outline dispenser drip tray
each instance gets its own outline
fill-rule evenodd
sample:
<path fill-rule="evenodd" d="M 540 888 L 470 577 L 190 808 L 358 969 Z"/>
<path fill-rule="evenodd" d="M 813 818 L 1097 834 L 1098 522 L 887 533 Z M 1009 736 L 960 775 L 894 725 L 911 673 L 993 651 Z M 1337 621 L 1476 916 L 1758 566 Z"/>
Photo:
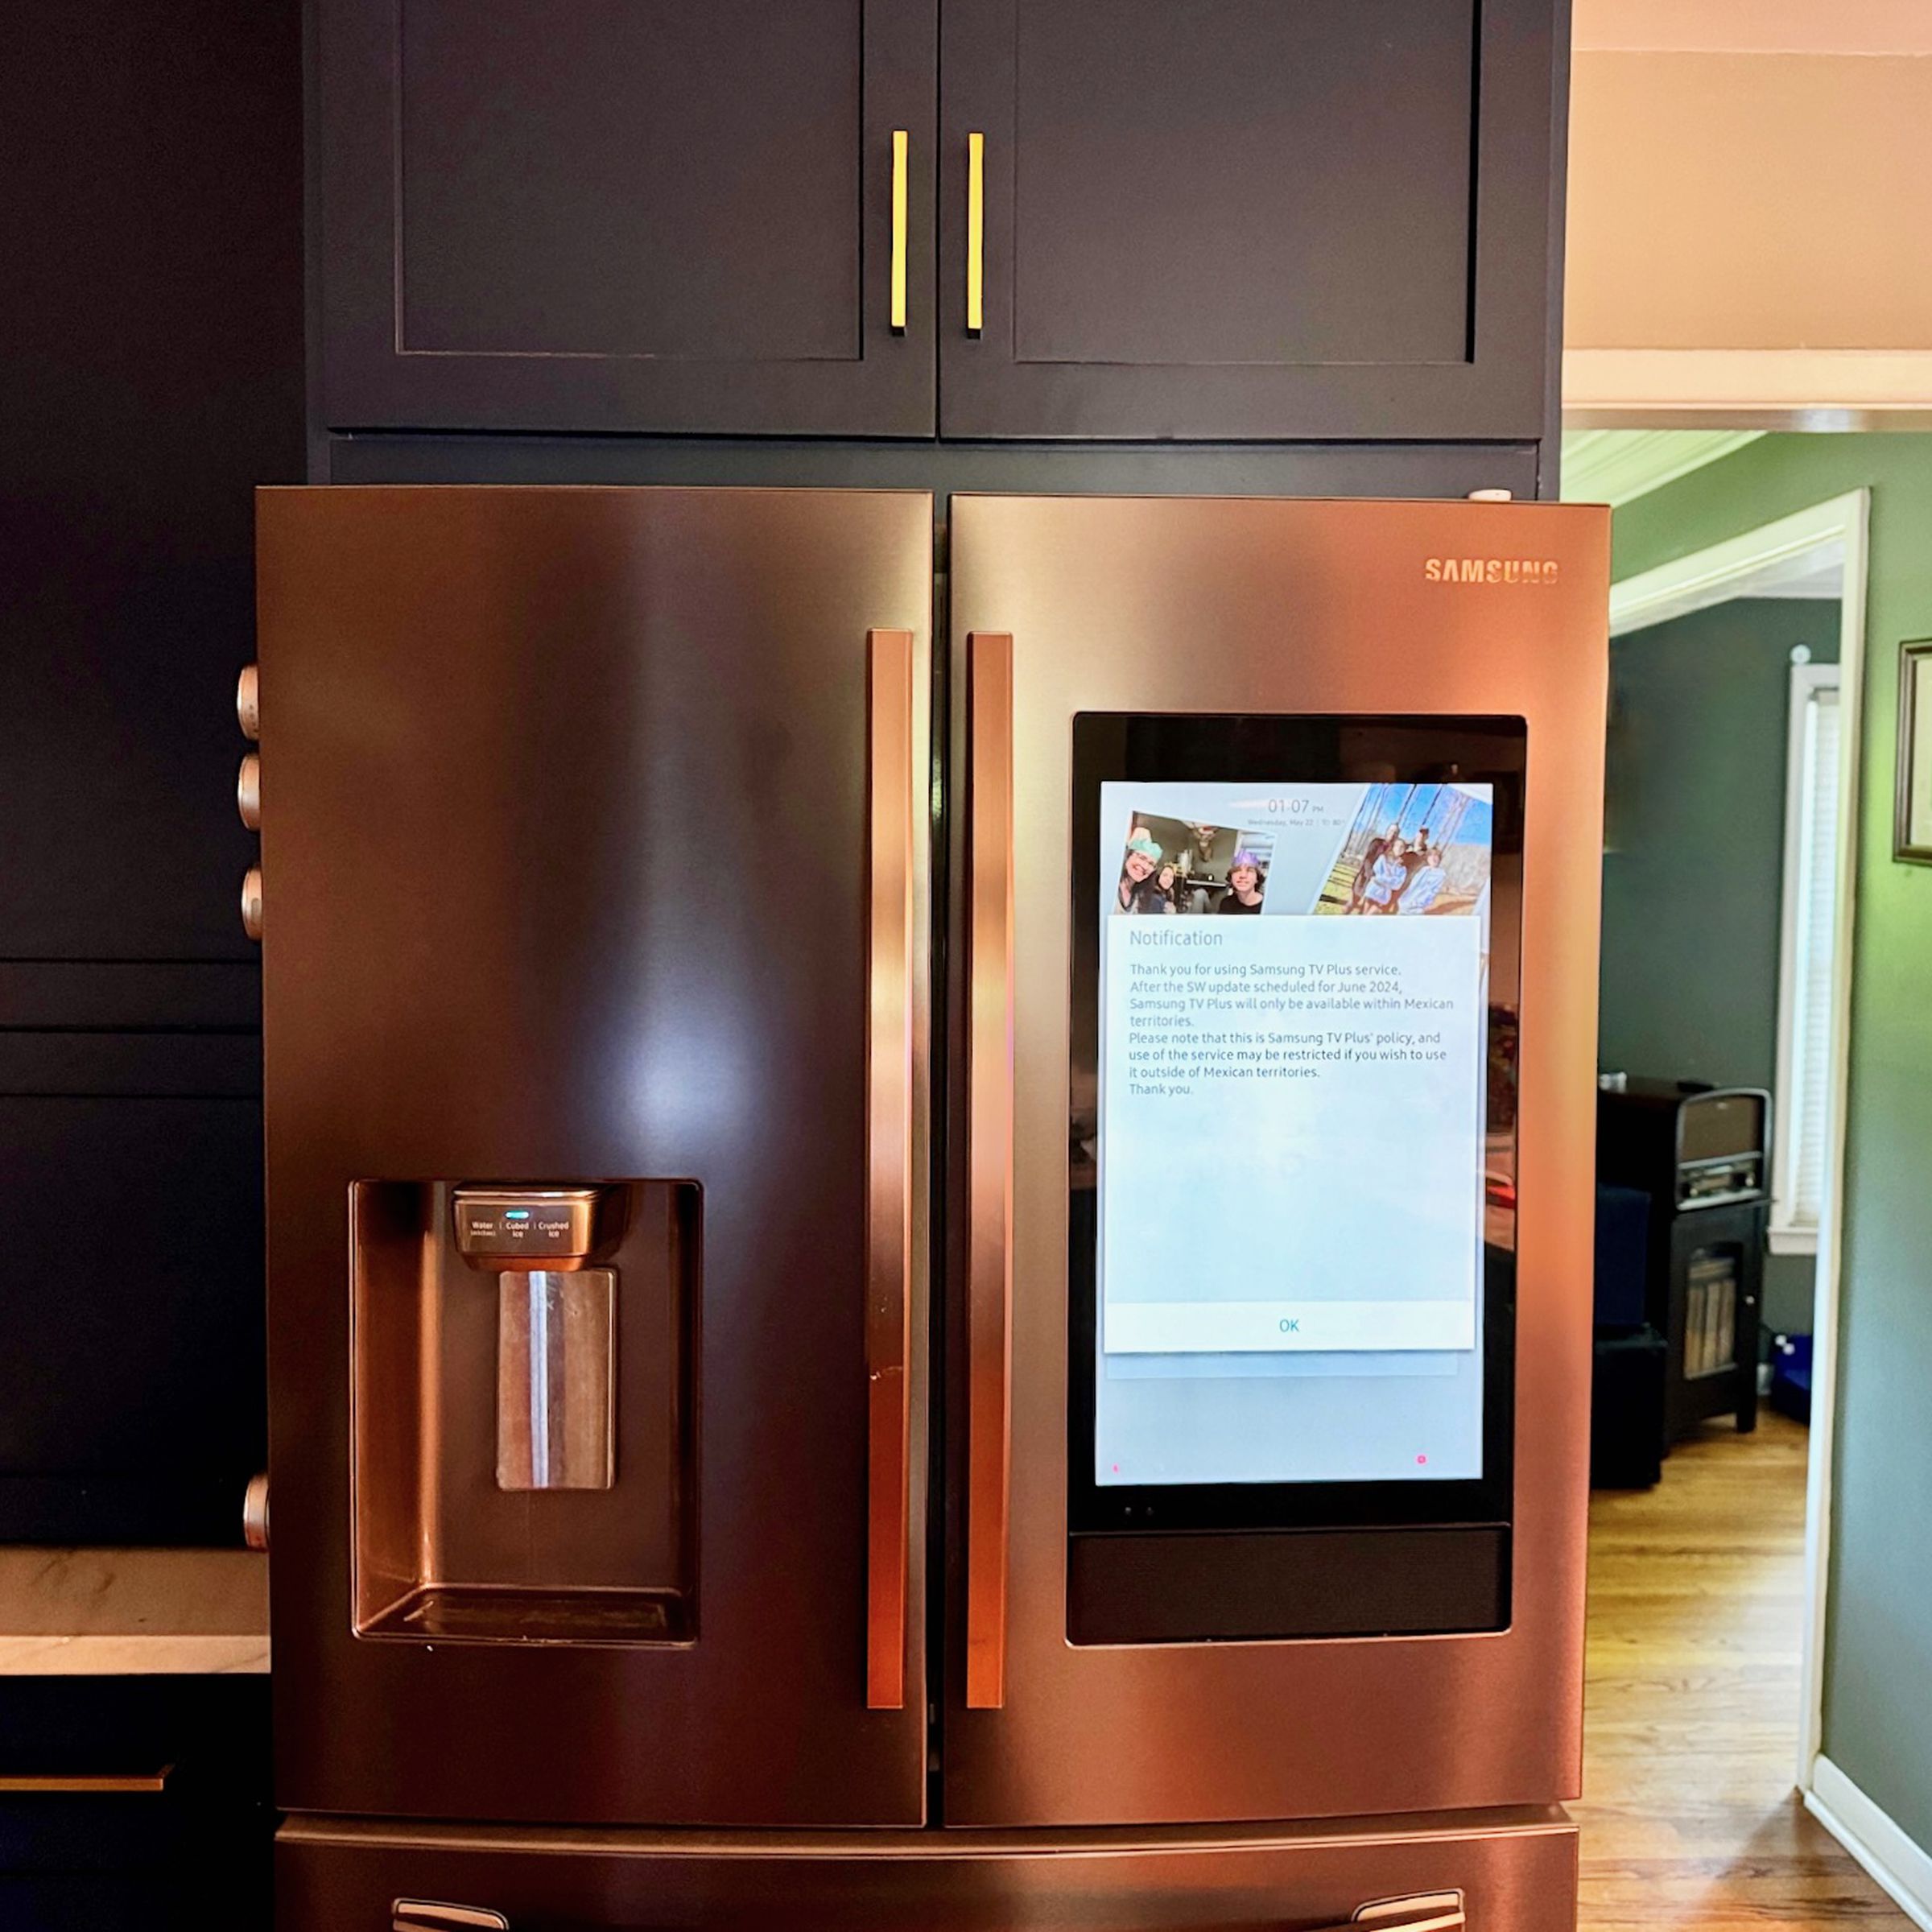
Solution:
<path fill-rule="evenodd" d="M 365 1633 L 444 1640 L 481 1639 L 535 1643 L 675 1643 L 687 1640 L 684 1602 L 677 1593 L 625 1590 L 557 1589 L 444 1584 L 423 1587 L 393 1606 Z"/>

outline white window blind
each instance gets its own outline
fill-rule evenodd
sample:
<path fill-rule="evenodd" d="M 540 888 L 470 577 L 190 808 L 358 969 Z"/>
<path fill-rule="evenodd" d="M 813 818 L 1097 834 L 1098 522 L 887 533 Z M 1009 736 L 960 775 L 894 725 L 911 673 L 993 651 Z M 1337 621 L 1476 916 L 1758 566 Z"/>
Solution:
<path fill-rule="evenodd" d="M 1838 667 L 1807 664 L 1793 667 L 1788 759 L 1772 1239 L 1787 1253 L 1814 1249 L 1827 1172 L 1839 821 L 1839 782 L 1842 750 Z"/>

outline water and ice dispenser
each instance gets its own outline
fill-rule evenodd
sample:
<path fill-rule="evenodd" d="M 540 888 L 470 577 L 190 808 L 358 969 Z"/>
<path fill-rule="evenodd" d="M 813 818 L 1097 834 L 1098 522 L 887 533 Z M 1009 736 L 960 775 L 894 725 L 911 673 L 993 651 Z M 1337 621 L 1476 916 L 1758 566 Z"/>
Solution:
<path fill-rule="evenodd" d="M 698 1190 L 689 1184 L 642 1181 L 531 1184 L 362 1181 L 351 1191 L 355 1246 L 353 1323 L 356 1626 L 359 1635 L 480 1641 L 679 1642 L 694 1634 L 696 1515 L 691 1390 L 699 1221 Z"/>
<path fill-rule="evenodd" d="M 615 1272 L 588 1265 L 597 1241 L 597 1189 L 457 1189 L 453 1199 L 456 1249 L 472 1268 L 496 1277 L 497 1311 L 496 1475 L 502 1490 L 609 1489 L 614 1479 Z"/>

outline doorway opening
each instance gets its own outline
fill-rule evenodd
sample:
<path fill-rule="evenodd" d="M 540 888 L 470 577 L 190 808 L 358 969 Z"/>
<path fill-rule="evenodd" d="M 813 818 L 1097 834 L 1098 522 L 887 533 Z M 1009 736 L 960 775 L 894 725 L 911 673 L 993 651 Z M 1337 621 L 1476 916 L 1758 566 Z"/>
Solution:
<path fill-rule="evenodd" d="M 1740 1843 L 1815 1831 L 1802 1813 L 1819 1748 L 1850 980 L 1860 689 L 1864 653 L 1867 494 L 1858 490 L 1617 584 L 1612 592 L 1612 696 L 1607 754 L 1591 1559 L 1591 1662 L 1584 1819 L 1587 1870 L 1620 1803 L 1674 1817 L 1729 1808 L 1725 1829 Z"/>

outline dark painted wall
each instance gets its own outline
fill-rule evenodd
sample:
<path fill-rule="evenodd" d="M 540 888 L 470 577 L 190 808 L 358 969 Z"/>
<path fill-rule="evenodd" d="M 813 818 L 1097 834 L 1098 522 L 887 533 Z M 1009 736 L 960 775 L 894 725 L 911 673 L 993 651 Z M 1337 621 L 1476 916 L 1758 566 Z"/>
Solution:
<path fill-rule="evenodd" d="M 1630 634 L 1613 643 L 1605 836 L 1600 1065 L 1636 1075 L 1772 1088 L 1775 1072 L 1790 651 L 1802 644 L 1817 663 L 1837 661 L 1839 609 L 1836 602 L 1743 598 Z M 1814 1265 L 1810 1257 L 1767 1257 L 1765 1322 L 1771 1329 L 1810 1331 Z"/>

